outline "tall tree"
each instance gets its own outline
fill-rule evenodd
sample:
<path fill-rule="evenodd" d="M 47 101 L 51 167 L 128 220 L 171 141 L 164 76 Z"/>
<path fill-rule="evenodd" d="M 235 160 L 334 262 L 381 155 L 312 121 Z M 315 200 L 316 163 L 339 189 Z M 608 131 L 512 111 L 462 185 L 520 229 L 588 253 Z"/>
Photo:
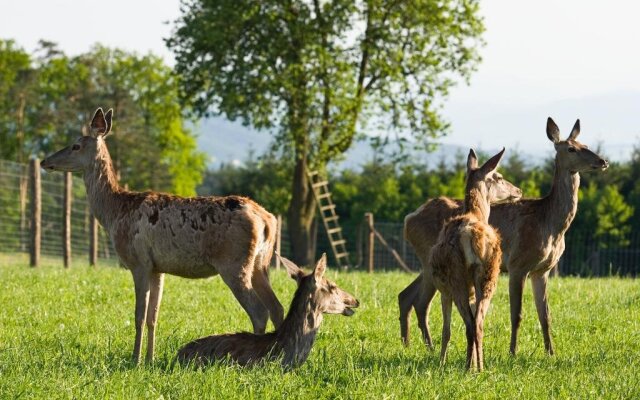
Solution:
<path fill-rule="evenodd" d="M 348 149 L 359 132 L 382 127 L 397 137 L 411 136 L 417 143 L 423 144 L 448 128 L 439 114 L 440 100 L 446 96 L 456 77 L 468 78 L 479 59 L 477 52 L 483 25 L 478 13 L 478 2 L 471 0 L 330 0 L 251 1 L 247 0 L 184 0 L 181 15 L 167 44 L 176 54 L 176 69 L 183 77 L 182 86 L 185 97 L 200 115 L 221 114 L 259 129 L 275 128 L 277 143 L 294 159 L 288 219 L 294 262 L 308 265 L 312 259 L 312 225 L 315 214 L 315 202 L 307 181 L 306 169 L 324 169 L 328 162 Z"/>

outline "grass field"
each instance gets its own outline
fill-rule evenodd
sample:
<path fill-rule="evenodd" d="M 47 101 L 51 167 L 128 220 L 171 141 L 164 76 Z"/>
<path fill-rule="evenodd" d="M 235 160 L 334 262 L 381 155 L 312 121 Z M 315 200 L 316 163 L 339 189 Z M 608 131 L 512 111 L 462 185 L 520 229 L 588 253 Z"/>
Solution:
<path fill-rule="evenodd" d="M 218 364 L 201 371 L 172 365 L 177 349 L 189 340 L 209 334 L 251 329 L 248 318 L 219 278 L 193 281 L 167 276 L 158 332 L 156 362 L 153 366 L 134 366 L 129 359 L 134 337 L 133 314 L 133 283 L 128 271 L 117 268 L 75 267 L 67 271 L 52 265 L 33 270 L 23 265 L 1 263 L 0 268 L 0 398 L 150 398 L 154 399 L 215 398 L 265 399 L 270 398 L 377 398 L 382 399 L 405 398 L 640 398 L 640 281 L 619 278 L 591 279 L 559 278 L 550 283 L 556 357 L 546 357 L 530 291 L 526 293 L 518 357 L 508 356 L 509 330 L 507 280 L 502 278 L 485 326 L 485 372 L 464 373 L 465 341 L 461 319 L 455 314 L 448 363 L 440 367 L 437 352 L 427 351 L 418 341 L 414 320 L 412 346 L 406 350 L 400 345 L 396 295 L 413 277 L 402 273 L 328 273 L 341 287 L 357 296 L 363 305 L 353 317 L 327 316 L 307 364 L 287 374 L 276 364 L 250 369 Z M 287 309 L 295 284 L 283 272 L 273 271 L 273 287 Z M 441 317 L 437 298 L 430 321 L 437 347 L 439 343 Z"/>

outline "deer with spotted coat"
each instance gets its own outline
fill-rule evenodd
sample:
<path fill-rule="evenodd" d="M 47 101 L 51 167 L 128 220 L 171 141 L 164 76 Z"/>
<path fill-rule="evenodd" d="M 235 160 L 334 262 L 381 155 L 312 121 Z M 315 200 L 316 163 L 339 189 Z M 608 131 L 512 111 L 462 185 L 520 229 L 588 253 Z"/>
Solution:
<path fill-rule="evenodd" d="M 188 278 L 204 278 L 219 274 L 249 316 L 255 333 L 264 333 L 269 317 L 277 328 L 283 321 L 283 308 L 270 286 L 268 267 L 272 256 L 276 230 L 276 218 L 252 200 L 239 196 L 186 198 L 157 192 L 131 192 L 119 186 L 105 139 L 111 130 L 113 113 L 111 109 L 105 114 L 99 107 L 91 122 L 91 135 L 80 137 L 71 145 L 46 158 L 41 165 L 45 170 L 79 172 L 83 174 L 90 209 L 109 235 L 119 259 L 132 272 L 135 289 L 135 324 L 136 334 L 133 355 L 136 364 L 140 359 L 145 321 L 148 333 L 146 361 L 153 362 L 155 336 L 165 273 Z"/>
<path fill-rule="evenodd" d="M 502 270 L 509 273 L 509 293 L 511 316 L 511 336 L 510 353 L 515 355 L 517 350 L 517 337 L 522 315 L 522 295 L 526 279 L 530 276 L 538 316 L 542 330 L 546 352 L 552 356 L 554 352 L 550 332 L 550 313 L 548 304 L 547 287 L 549 272 L 558 262 L 565 248 L 564 236 L 577 212 L 580 172 L 603 171 L 608 168 L 608 162 L 577 140 L 580 130 L 580 120 L 576 122 L 566 141 L 561 139 L 559 128 L 552 119 L 547 118 L 546 135 L 555 147 L 555 170 L 551 192 L 543 198 L 527 199 L 491 206 L 489 223 L 501 232 L 503 253 Z M 433 281 L 433 272 L 427 256 L 437 239 L 437 234 L 445 221 L 462 212 L 462 201 L 441 197 L 428 201 L 405 218 L 404 232 L 405 238 L 414 248 L 423 268 L 422 273 L 406 288 L 398 296 L 400 315 L 401 337 L 406 346 L 409 342 L 409 317 L 414 308 L 423 341 L 431 348 L 432 343 L 428 325 L 428 313 L 436 291 Z"/>

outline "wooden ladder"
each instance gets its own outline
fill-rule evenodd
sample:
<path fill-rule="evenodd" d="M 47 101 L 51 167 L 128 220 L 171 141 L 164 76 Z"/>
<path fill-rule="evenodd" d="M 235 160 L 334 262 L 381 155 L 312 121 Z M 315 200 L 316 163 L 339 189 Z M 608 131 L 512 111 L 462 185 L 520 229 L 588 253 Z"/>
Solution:
<path fill-rule="evenodd" d="M 323 223 L 326 232 L 337 264 L 341 268 L 345 269 L 349 268 L 349 255 L 346 246 L 346 241 L 343 237 L 342 233 L 342 229 L 339 223 L 339 218 L 335 210 L 336 206 L 333 204 L 327 180 L 322 179 L 318 171 L 307 171 L 307 176 L 317 204 Z"/>

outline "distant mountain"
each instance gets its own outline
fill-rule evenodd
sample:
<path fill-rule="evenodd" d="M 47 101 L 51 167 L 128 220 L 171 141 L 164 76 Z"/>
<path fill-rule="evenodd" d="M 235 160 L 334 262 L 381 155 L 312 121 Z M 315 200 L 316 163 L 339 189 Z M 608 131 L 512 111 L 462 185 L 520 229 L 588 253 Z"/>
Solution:
<path fill-rule="evenodd" d="M 452 124 L 452 133 L 441 140 L 442 144 L 433 152 L 410 151 L 409 156 L 416 162 L 434 166 L 442 160 L 448 164 L 453 163 L 458 153 L 466 155 L 470 146 L 488 153 L 495 152 L 503 146 L 507 146 L 507 155 L 510 150 L 516 150 L 535 165 L 553 154 L 553 148 L 546 138 L 545 125 L 547 116 L 551 116 L 558 123 L 562 132 L 567 134 L 576 118 L 581 118 L 583 135 L 581 139 L 593 148 L 601 144 L 604 154 L 610 159 L 616 161 L 627 160 L 634 146 L 640 144 L 640 92 L 620 92 L 582 98 L 559 101 L 537 106 L 497 105 L 488 101 L 480 104 L 452 102 L 445 107 L 445 116 Z M 259 132 L 219 117 L 204 119 L 196 130 L 200 133 L 198 140 L 199 147 L 210 156 L 210 166 L 216 166 L 225 163 L 241 163 L 248 158 L 251 152 L 258 156 L 268 149 L 272 136 L 267 132 Z M 355 169 L 374 158 L 374 151 L 367 142 L 357 142 L 336 167 Z"/>
<path fill-rule="evenodd" d="M 202 121 L 199 130 L 198 144 L 200 149 L 209 155 L 209 166 L 216 167 L 224 163 L 239 165 L 246 161 L 251 153 L 255 156 L 262 154 L 269 148 L 272 138 L 268 132 L 260 132 L 249 129 L 237 123 L 220 118 L 209 118 Z M 434 151 L 429 153 L 425 151 L 410 151 L 408 156 L 417 162 L 422 162 L 430 166 L 434 166 L 443 161 L 447 164 L 454 163 L 457 156 L 466 156 L 469 147 L 463 146 L 446 144 L 440 146 Z M 336 165 L 338 169 L 358 169 L 364 164 L 374 159 L 374 151 L 368 143 L 358 141 L 345 155 L 343 160 Z"/>

